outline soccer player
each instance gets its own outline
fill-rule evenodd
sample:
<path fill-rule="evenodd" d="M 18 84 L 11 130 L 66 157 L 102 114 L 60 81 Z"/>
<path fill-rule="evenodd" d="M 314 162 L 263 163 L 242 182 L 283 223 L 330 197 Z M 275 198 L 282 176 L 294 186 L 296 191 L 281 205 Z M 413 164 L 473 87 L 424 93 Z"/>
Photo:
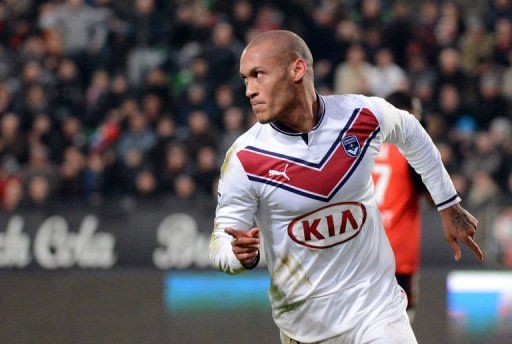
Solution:
<path fill-rule="evenodd" d="M 411 324 L 414 319 L 418 287 L 416 274 L 419 268 L 421 223 L 420 210 L 420 197 L 426 190 L 421 178 L 412 168 L 396 146 L 387 143 L 383 143 L 373 165 L 372 175 L 375 186 L 375 195 L 381 214 L 384 227 L 394 253 L 396 265 L 395 274 L 398 284 L 405 290 L 408 300 L 407 311 Z M 415 105 L 412 97 L 405 92 L 394 92 L 386 98 L 388 102 L 398 108 L 409 112 L 419 119 L 421 109 L 419 104 Z"/>
<path fill-rule="evenodd" d="M 246 47 L 240 60 L 240 73 L 246 85 L 246 93 L 258 122 L 235 142 L 227 154 L 221 170 L 217 211 L 210 246 L 210 254 L 213 264 L 222 271 L 234 274 L 255 267 L 260 259 L 260 234 L 271 280 L 269 295 L 273 317 L 280 330 L 282 343 L 416 343 L 406 312 L 407 299 L 394 276 L 394 257 L 385 233 L 375 199 L 371 171 L 376 156 L 382 143 L 386 141 L 399 146 L 409 162 L 422 177 L 440 212 L 445 233 L 457 260 L 461 258 L 460 241 L 469 246 L 480 260 L 484 258 L 482 252 L 473 239 L 478 221 L 459 205 L 460 200 L 431 140 L 414 117 L 379 98 L 370 98 L 359 95 L 319 96 L 314 90 L 312 54 L 302 39 L 290 31 L 270 31 L 257 36 Z M 254 220 L 259 227 L 251 228 Z"/>

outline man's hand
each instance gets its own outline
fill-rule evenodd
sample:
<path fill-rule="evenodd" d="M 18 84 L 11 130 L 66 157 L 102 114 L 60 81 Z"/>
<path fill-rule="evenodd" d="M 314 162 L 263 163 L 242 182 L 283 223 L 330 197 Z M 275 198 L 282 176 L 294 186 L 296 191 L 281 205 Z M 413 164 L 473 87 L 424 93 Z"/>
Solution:
<path fill-rule="evenodd" d="M 440 211 L 441 218 L 443 224 L 445 237 L 452 249 L 456 261 L 461 260 L 461 250 L 458 241 L 462 241 L 464 243 L 472 250 L 479 260 L 484 260 L 484 255 L 480 248 L 473 239 L 479 221 L 467 211 L 460 206 L 460 204 L 457 204 Z"/>
<path fill-rule="evenodd" d="M 232 243 L 232 249 L 236 257 L 241 263 L 244 267 L 249 268 L 253 268 L 257 263 L 260 245 L 260 241 L 259 236 L 260 229 L 256 227 L 248 231 L 234 229 L 232 228 L 226 228 L 225 232 L 233 237 Z"/>

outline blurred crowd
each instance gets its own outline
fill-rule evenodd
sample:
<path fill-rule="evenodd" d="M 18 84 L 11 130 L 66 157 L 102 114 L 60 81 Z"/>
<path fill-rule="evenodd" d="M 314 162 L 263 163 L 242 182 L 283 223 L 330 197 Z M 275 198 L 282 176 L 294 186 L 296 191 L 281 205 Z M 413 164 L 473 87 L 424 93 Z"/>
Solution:
<path fill-rule="evenodd" d="M 238 73 L 238 60 L 246 42 L 259 33 L 274 29 L 290 29 L 303 36 L 311 48 L 315 59 L 316 87 L 320 94 L 359 93 L 384 97 L 397 90 L 409 92 L 422 102 L 424 126 L 436 143 L 459 192 L 469 207 L 476 211 L 490 205 L 512 205 L 512 0 L 490 0 L 474 15 L 454 1 L 316 0 L 251 1 L 247 0 L 130 0 L 3 0 L 0 4 L 0 202 L 3 211 L 12 211 L 22 207 L 43 207 L 56 201 L 78 201 L 100 206 L 105 200 L 162 198 L 167 196 L 191 199 L 215 199 L 220 164 L 225 153 L 234 140 L 255 122 Z"/>

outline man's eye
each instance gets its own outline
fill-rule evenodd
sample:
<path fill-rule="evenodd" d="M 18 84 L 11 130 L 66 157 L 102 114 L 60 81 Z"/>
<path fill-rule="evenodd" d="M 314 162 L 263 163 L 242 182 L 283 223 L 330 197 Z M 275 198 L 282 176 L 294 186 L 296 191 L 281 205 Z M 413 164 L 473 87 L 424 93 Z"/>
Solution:
<path fill-rule="evenodd" d="M 262 76 L 263 76 L 263 72 L 256 72 L 256 77 L 259 78 Z"/>

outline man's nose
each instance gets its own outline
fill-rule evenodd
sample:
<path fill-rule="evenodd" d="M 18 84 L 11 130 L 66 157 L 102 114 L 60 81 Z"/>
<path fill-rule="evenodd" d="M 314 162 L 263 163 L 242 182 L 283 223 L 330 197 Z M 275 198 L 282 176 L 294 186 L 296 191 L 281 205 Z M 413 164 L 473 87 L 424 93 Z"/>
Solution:
<path fill-rule="evenodd" d="M 256 89 L 253 83 L 249 80 L 247 80 L 246 85 L 246 90 L 245 95 L 250 99 L 254 97 L 257 93 Z"/>

